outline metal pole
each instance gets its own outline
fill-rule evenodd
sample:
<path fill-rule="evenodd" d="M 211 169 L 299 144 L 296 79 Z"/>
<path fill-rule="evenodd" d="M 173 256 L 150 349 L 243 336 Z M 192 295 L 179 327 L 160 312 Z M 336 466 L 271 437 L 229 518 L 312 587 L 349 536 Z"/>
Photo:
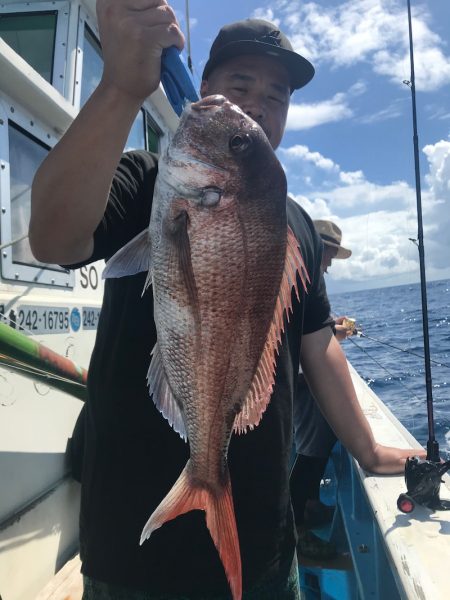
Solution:
<path fill-rule="evenodd" d="M 187 39 L 187 61 L 188 67 L 191 73 L 193 74 L 193 68 L 191 54 L 191 50 L 190 27 L 189 4 L 189 0 L 185 0 L 186 27 Z"/>
<path fill-rule="evenodd" d="M 422 306 L 422 315 L 424 346 L 425 371 L 427 402 L 428 428 L 429 438 L 427 444 L 427 459 L 435 462 L 439 462 L 439 447 L 438 443 L 435 439 L 431 371 L 429 340 L 428 317 L 425 264 L 422 211 L 418 135 L 417 130 L 417 121 L 415 87 L 415 78 L 411 11 L 410 0 L 407 0 L 410 54 L 411 74 L 410 84 L 412 99 L 413 135 L 416 193 L 418 225 L 418 243 L 420 270 Z"/>

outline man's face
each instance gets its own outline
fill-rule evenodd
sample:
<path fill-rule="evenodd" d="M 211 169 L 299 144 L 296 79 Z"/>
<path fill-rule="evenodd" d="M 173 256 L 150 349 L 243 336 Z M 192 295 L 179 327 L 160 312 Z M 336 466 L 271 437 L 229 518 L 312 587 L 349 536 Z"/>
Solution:
<path fill-rule="evenodd" d="M 284 132 L 290 98 L 290 89 L 288 73 L 284 66 L 277 60 L 264 55 L 243 55 L 228 60 L 214 69 L 207 80 L 202 81 L 201 88 L 201 96 L 220 94 L 226 97 L 260 125 L 266 134 L 272 147 L 276 149 L 280 143 Z"/>
<path fill-rule="evenodd" d="M 324 273 L 328 273 L 327 269 L 332 265 L 332 259 L 337 255 L 338 249 L 328 245 L 324 244 L 321 264 L 321 268 Z"/>

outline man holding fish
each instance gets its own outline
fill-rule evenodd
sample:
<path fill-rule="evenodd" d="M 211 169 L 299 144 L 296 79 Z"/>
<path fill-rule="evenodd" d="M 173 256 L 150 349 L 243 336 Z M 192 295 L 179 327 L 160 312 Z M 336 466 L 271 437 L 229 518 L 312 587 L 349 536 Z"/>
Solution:
<path fill-rule="evenodd" d="M 159 86 L 161 51 L 173 45 L 182 48 L 184 40 L 172 9 L 163 0 L 98 0 L 97 8 L 104 63 L 102 81 L 65 135 L 40 167 L 33 184 L 30 243 L 38 260 L 77 267 L 99 259 L 108 259 L 104 300 L 89 372 L 88 397 L 78 428 L 84 435 L 80 540 L 85 599 L 226 599 L 275 599 L 299 599 L 294 526 L 289 494 L 289 460 L 292 444 L 292 401 L 299 360 L 313 393 L 339 438 L 364 467 L 375 472 L 402 472 L 407 451 L 377 445 L 356 398 L 343 354 L 332 333 L 328 301 L 320 267 L 322 245 L 310 219 L 298 205 L 286 199 L 287 186 L 284 173 L 273 152 L 283 137 L 291 92 L 307 84 L 315 72 L 311 64 L 293 51 L 288 39 L 271 23 L 254 19 L 224 26 L 213 44 L 201 86 L 202 100 L 187 107 L 167 152 L 159 158 L 141 150 L 121 156 L 132 123 L 143 102 Z"/>

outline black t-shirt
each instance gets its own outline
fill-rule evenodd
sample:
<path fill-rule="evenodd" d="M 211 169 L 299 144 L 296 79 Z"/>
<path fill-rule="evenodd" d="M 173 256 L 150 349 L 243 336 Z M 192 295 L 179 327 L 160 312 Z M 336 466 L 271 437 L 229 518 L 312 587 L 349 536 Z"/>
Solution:
<path fill-rule="evenodd" d="M 80 527 L 80 549 L 83 573 L 96 579 L 159 593 L 220 593 L 229 590 L 218 554 L 207 530 L 203 511 L 193 511 L 164 524 L 140 548 L 139 539 L 145 522 L 179 476 L 189 457 L 189 447 L 172 429 L 155 407 L 146 384 L 146 376 L 156 338 L 151 287 L 141 298 L 146 272 L 134 276 L 107 280 L 96 340 L 89 369 L 87 402 L 77 429 L 84 438 Z M 301 333 L 310 333 L 330 324 L 329 306 L 323 279 L 320 273 L 321 242 L 309 217 L 295 202 L 287 200 L 288 221 L 298 240 L 311 281 L 307 295 L 300 288 L 301 302 L 295 302 L 278 357 L 276 383 L 270 404 L 258 427 L 244 435 L 232 437 L 228 456 L 242 560 L 244 589 L 264 579 L 277 578 L 289 566 L 294 553 L 295 537 L 289 490 L 289 462 L 292 445 L 292 401 L 298 371 Z M 113 183 L 105 216 L 95 232 L 94 253 L 88 262 L 109 257 L 148 225 L 158 158 L 141 150 L 123 155 Z"/>

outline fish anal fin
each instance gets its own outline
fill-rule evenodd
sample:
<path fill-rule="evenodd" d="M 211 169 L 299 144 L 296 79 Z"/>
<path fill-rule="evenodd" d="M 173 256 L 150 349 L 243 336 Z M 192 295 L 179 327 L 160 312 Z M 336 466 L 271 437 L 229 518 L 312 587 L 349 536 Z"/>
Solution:
<path fill-rule="evenodd" d="M 146 271 L 151 272 L 151 241 L 147 227 L 113 255 L 107 262 L 104 270 L 102 274 L 102 279 L 113 278 L 118 278 L 135 274 Z"/>
<path fill-rule="evenodd" d="M 173 394 L 167 379 L 160 351 L 158 344 L 156 344 L 152 352 L 152 358 L 147 376 L 147 381 L 150 393 L 157 408 L 175 431 L 186 441 L 187 437 L 182 411 Z"/>
<path fill-rule="evenodd" d="M 189 460 L 175 484 L 150 517 L 141 534 L 140 544 L 150 537 L 153 531 L 161 527 L 164 523 L 192 510 L 198 509 L 206 512 L 206 524 L 221 559 L 231 590 L 233 600 L 242 600 L 242 570 L 239 543 L 232 497 L 231 483 L 228 475 L 224 488 L 214 492 L 210 486 L 204 488 L 198 483 L 194 483 L 189 473 Z"/>
<path fill-rule="evenodd" d="M 310 281 L 297 240 L 290 227 L 288 227 L 284 270 L 272 320 L 264 348 L 261 356 L 249 391 L 244 401 L 241 412 L 235 418 L 233 431 L 240 434 L 252 429 L 258 425 L 270 401 L 275 381 L 276 360 L 275 355 L 278 350 L 284 330 L 284 315 L 289 321 L 289 316 L 292 310 L 292 288 L 299 299 L 298 281 L 297 273 L 305 291 L 307 291 L 307 286 Z"/>

